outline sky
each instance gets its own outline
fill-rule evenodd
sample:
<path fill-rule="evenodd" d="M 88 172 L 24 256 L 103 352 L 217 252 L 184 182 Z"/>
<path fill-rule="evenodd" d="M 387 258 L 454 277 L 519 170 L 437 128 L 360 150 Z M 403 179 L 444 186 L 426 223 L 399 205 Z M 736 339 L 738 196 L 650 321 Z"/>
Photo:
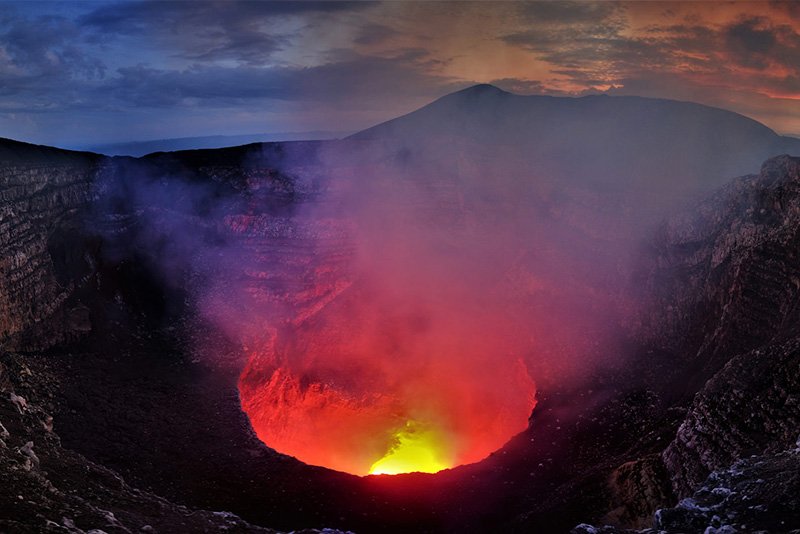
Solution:
<path fill-rule="evenodd" d="M 353 132 L 408 112 L 446 94 L 477 83 L 491 83 L 515 93 L 569 96 L 602 93 L 688 100 L 729 109 L 761 121 L 781 134 L 800 135 L 800 3 L 772 2 L 378 2 L 295 1 L 291 2 L 0 2 L 0 137 L 66 147 L 193 136 L 316 131 Z"/>

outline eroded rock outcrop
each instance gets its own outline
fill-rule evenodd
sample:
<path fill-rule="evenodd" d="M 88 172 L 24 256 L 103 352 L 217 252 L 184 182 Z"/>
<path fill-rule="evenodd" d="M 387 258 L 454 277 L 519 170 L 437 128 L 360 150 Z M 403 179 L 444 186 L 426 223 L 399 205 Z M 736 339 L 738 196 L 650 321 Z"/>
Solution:
<path fill-rule="evenodd" d="M 34 377 L 22 357 L 6 352 L 0 352 L 0 477 L 0 531 L 17 533 L 66 532 L 77 534 L 88 532 L 266 532 L 274 531 L 249 524 L 231 513 L 199 511 L 174 504 L 153 494 L 131 487 L 116 473 L 92 462 L 77 453 L 62 448 L 58 435 L 52 431 L 52 419 L 31 394 L 43 386 L 43 377 Z M 14 392 L 16 387 L 25 389 L 30 399 L 23 412 L 10 400 L 11 396 L 22 397 Z M 41 392 L 47 398 L 46 386 Z"/>
<path fill-rule="evenodd" d="M 596 527 L 588 524 L 580 524 L 572 530 L 572 534 L 675 534 L 686 533 L 727 534 L 744 533 L 775 534 L 798 533 L 798 513 L 800 509 L 800 449 L 794 448 L 773 454 L 754 455 L 736 462 L 727 468 L 713 472 L 691 496 L 685 498 L 672 507 L 657 510 L 651 522 L 651 527 L 638 530 L 609 526 Z"/>
<path fill-rule="evenodd" d="M 678 495 L 687 495 L 697 487 L 711 471 L 722 469 L 751 454 L 780 451 L 794 444 L 800 427 L 800 339 L 794 339 L 786 343 L 773 345 L 742 354 L 731 360 L 706 386 L 696 397 L 674 440 L 663 454 L 665 464 L 670 472 L 674 489 Z"/>
<path fill-rule="evenodd" d="M 652 511 L 674 501 L 674 497 L 670 487 L 668 473 L 660 456 L 656 454 L 652 454 L 639 459 L 624 463 L 613 471 L 609 480 L 609 485 L 612 495 L 612 502 L 621 504 L 616 508 L 610 511 L 603 520 L 607 522 L 635 527 L 644 527 L 652 524 Z"/>
<path fill-rule="evenodd" d="M 645 342 L 672 355 L 675 369 L 693 376 L 686 391 L 691 394 L 735 355 L 760 346 L 782 335 L 791 334 L 800 313 L 796 305 L 800 283 L 800 262 L 797 257 L 800 240 L 800 158 L 781 156 L 766 161 L 759 174 L 739 178 L 684 214 L 671 218 L 662 228 L 654 246 L 653 265 L 648 278 L 647 298 L 652 300 L 652 311 L 640 333 Z"/>
<path fill-rule="evenodd" d="M 567 502 L 580 512 L 633 528 L 645 528 L 659 507 L 658 527 L 671 533 L 693 528 L 742 528 L 734 513 L 743 506 L 760 506 L 782 487 L 789 496 L 797 463 L 783 450 L 796 440 L 799 343 L 796 334 L 800 280 L 800 159 L 781 157 L 767 161 L 759 174 L 737 179 L 687 215 L 672 219 L 661 231 L 648 277 L 653 309 L 639 338 L 662 357 L 640 388 L 648 394 L 629 396 L 618 384 L 629 379 L 606 377 L 602 394 L 568 392 L 564 404 L 597 402 L 572 422 L 553 416 L 552 428 L 526 443 L 524 462 L 494 458 L 495 471 L 471 487 L 478 493 L 495 493 L 498 487 L 537 488 L 537 513 L 556 515 Z M 158 186 L 177 178 L 218 188 L 243 202 L 214 223 L 158 203 L 125 205 L 125 210 L 104 212 L 103 232 L 121 235 L 127 244 L 147 222 L 156 226 L 177 217 L 198 233 L 220 234 L 242 244 L 262 261 L 260 269 L 237 270 L 261 312 L 276 301 L 291 305 L 298 324 L 316 315 L 347 286 L 351 245 L 339 224 L 320 218 L 307 225 L 292 210 L 316 200 L 321 182 L 305 169 L 306 182 L 265 166 L 246 168 L 230 164 L 231 153 L 204 152 L 151 158 L 141 165 L 165 171 Z M 113 181 L 123 165 L 108 167 L 109 161 L 82 155 L 74 160 L 61 156 L 45 165 L 20 160 L 3 168 L 0 215 L 0 341 L 5 347 L 42 348 L 79 336 L 93 327 L 90 303 L 81 301 L 81 289 L 96 282 L 94 256 L 80 226 L 87 204 L 107 191 L 94 189 L 98 176 Z M 53 431 L 59 428 L 42 408 L 41 391 L 18 388 L 26 370 L 21 365 L 1 375 L 0 454 L 11 488 L 22 488 L 22 499 L 9 493 L 7 518 L 29 517 L 39 523 L 17 523 L 7 528 L 115 529 L 161 525 L 165 528 L 253 528 L 229 516 L 195 513 L 126 486 L 115 474 L 61 448 Z M 750 500 L 704 501 L 703 484 L 716 499 L 722 493 L 703 481 L 715 470 L 727 489 L 736 484 Z M 753 454 L 765 454 L 765 463 L 743 470 L 745 479 L 725 479 L 727 468 Z M 186 288 L 207 272 L 202 258 L 180 266 L 179 282 Z M 778 486 L 758 486 L 751 476 L 772 480 L 759 469 L 773 462 L 789 473 Z M 125 309 L 125 292 L 146 294 L 139 285 L 111 284 L 107 299 Z M 548 480 L 540 476 L 560 449 L 570 449 L 560 458 L 570 469 L 554 469 Z M 515 514 L 525 489 L 508 489 L 504 503 Z M 539 526 L 542 517 L 532 514 L 525 526 Z M 438 192 L 450 203 L 456 198 L 449 189 Z M 784 502 L 785 518 L 795 509 L 790 499 Z M 604 487 L 583 501 L 574 496 Z M 678 430 L 678 409 L 688 409 Z M 221 302 L 229 295 L 223 287 L 216 290 Z M 142 413 L 137 426 L 153 423 Z M 594 485 L 580 485 L 588 472 Z M 680 498 L 694 498 L 667 511 Z M 774 488 L 768 493 L 749 491 L 762 487 Z M 103 422 L 115 421 L 113 409 Z"/>
<path fill-rule="evenodd" d="M 759 175 L 742 177 L 702 203 L 694 213 L 673 219 L 664 228 L 657 265 L 651 282 L 662 291 L 659 305 L 664 325 L 651 331 L 657 344 L 675 356 L 675 367 L 682 370 L 689 384 L 700 385 L 710 378 L 695 398 L 673 441 L 663 455 L 676 495 L 687 496 L 714 470 L 721 469 L 746 456 L 785 448 L 794 442 L 800 418 L 797 393 L 800 388 L 800 348 L 797 337 L 800 296 L 800 158 L 781 156 L 765 162 Z"/>
<path fill-rule="evenodd" d="M 0 345 L 28 350 L 46 347 L 71 338 L 89 328 L 85 308 L 73 297 L 91 269 L 89 261 L 84 258 L 85 244 L 82 237 L 83 216 L 94 196 L 93 183 L 95 177 L 104 167 L 105 158 L 91 154 L 71 152 L 3 140 L 0 155 L 0 310 Z"/>
<path fill-rule="evenodd" d="M 661 454 L 635 458 L 615 468 L 608 482 L 613 509 L 602 522 L 639 528 L 653 525 L 653 510 L 663 508 L 655 523 L 655 529 L 667 532 L 715 532 L 764 530 L 782 532 L 798 528 L 798 507 L 783 509 L 780 528 L 761 517 L 761 527 L 742 527 L 746 520 L 719 521 L 715 507 L 695 504 L 712 494 L 699 490 L 715 479 L 734 472 L 735 462 L 748 462 L 751 455 L 767 455 L 768 459 L 794 446 L 800 424 L 800 341 L 797 330 L 800 306 L 800 158 L 782 156 L 766 161 L 759 174 L 739 178 L 698 204 L 695 209 L 670 219 L 662 228 L 654 245 L 647 292 L 652 307 L 638 334 L 648 352 L 635 364 L 643 368 L 642 377 L 676 407 L 686 406 L 686 412 L 670 443 Z M 751 491 L 746 499 L 725 499 L 728 516 L 747 516 L 748 511 L 766 509 L 772 497 L 769 492 Z M 796 462 L 784 459 L 785 481 L 797 476 Z M 665 506 L 676 500 L 682 503 L 672 510 Z M 596 532 L 617 532 L 614 526 Z M 746 475 L 737 480 L 747 484 Z"/>

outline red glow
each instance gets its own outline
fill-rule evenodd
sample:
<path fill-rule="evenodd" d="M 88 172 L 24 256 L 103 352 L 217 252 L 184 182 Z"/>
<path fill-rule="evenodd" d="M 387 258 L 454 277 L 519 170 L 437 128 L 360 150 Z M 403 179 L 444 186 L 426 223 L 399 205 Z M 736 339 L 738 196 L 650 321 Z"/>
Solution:
<path fill-rule="evenodd" d="M 248 348 L 239 384 L 241 404 L 259 438 L 271 448 L 307 463 L 360 475 L 419 471 L 430 472 L 482 460 L 526 428 L 535 402 L 532 375 L 543 387 L 556 380 L 561 384 L 591 371 L 603 341 L 596 323 L 608 324 L 614 308 L 607 293 L 593 284 L 610 270 L 603 258 L 619 258 L 610 248 L 584 262 L 587 241 L 593 243 L 598 220 L 566 215 L 579 232 L 554 228 L 548 209 L 532 209 L 528 189 L 548 189 L 547 180 L 518 180 L 513 159 L 495 147 L 451 146 L 446 136 L 432 152 L 449 156 L 432 167 L 398 163 L 370 143 L 324 154 L 331 173 L 330 188 L 299 211 L 292 225 L 269 227 L 269 219 L 232 219 L 227 222 L 237 234 L 269 237 L 263 242 L 255 236 L 244 256 L 257 252 L 245 282 L 207 298 L 203 307 Z M 483 163 L 473 166 L 463 164 L 467 153 Z M 439 164 L 458 173 L 437 172 Z"/>
<path fill-rule="evenodd" d="M 425 314 L 406 309 L 380 310 L 368 293 L 353 289 L 301 326 L 275 335 L 274 342 L 252 352 L 240 380 L 241 403 L 260 439 L 272 448 L 308 463 L 360 475 L 414 471 L 429 472 L 481 460 L 525 428 L 534 403 L 534 386 L 521 359 L 509 356 L 497 325 L 478 315 L 472 319 L 461 310 L 454 310 L 451 321 L 427 324 Z"/>

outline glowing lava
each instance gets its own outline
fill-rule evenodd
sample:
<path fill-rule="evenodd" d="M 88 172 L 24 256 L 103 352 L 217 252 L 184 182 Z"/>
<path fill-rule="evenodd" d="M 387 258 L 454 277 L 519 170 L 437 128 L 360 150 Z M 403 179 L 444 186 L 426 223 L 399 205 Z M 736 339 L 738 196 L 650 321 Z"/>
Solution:
<path fill-rule="evenodd" d="M 510 356 L 500 325 L 489 322 L 490 318 L 478 316 L 483 329 L 455 316 L 448 320 L 424 321 L 413 308 L 374 311 L 367 295 L 355 293 L 328 305 L 325 311 L 299 325 L 279 332 L 252 353 L 239 381 L 240 401 L 258 437 L 271 448 L 312 465 L 322 466 L 358 475 L 421 472 L 429 473 L 482 460 L 527 426 L 534 401 L 535 388 L 521 359 Z"/>
<path fill-rule="evenodd" d="M 434 473 L 450 467 L 448 461 L 445 457 L 446 445 L 442 437 L 435 430 L 415 421 L 408 421 L 403 429 L 398 430 L 394 437 L 396 441 L 386 455 L 371 466 L 368 474 L 396 474 L 413 472 Z"/>
<path fill-rule="evenodd" d="M 358 253 L 346 260 L 349 283 L 328 288 L 321 283 L 330 272 L 321 268 L 297 283 L 304 289 L 294 297 L 287 315 L 246 341 L 250 355 L 239 381 L 240 403 L 259 439 L 274 450 L 310 464 L 358 475 L 437 471 L 482 460 L 526 428 L 534 405 L 535 388 L 525 363 L 531 354 L 530 318 L 516 288 L 506 289 L 506 277 L 497 271 L 497 256 L 486 255 L 482 247 L 439 243 L 439 239 L 453 237 L 437 225 L 425 223 L 421 229 L 408 227 L 408 213 L 387 211 L 370 223 L 358 224 Z M 385 228 L 385 220 L 400 217 L 397 229 Z M 362 233 L 376 229 L 375 236 Z"/>

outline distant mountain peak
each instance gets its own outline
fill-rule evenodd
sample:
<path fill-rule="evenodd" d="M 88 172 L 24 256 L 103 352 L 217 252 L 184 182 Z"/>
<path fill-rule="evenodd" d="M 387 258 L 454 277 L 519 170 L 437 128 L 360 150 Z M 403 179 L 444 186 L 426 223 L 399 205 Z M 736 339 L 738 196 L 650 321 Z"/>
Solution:
<path fill-rule="evenodd" d="M 484 83 L 485 84 L 477 84 L 455 92 L 445 96 L 446 99 L 448 97 L 463 96 L 467 97 L 476 96 L 512 95 L 513 94 L 493 85 Z"/>
<path fill-rule="evenodd" d="M 461 91 L 464 92 L 487 92 L 506 93 L 511 94 L 494 85 L 485 83 L 473 85 Z"/>

